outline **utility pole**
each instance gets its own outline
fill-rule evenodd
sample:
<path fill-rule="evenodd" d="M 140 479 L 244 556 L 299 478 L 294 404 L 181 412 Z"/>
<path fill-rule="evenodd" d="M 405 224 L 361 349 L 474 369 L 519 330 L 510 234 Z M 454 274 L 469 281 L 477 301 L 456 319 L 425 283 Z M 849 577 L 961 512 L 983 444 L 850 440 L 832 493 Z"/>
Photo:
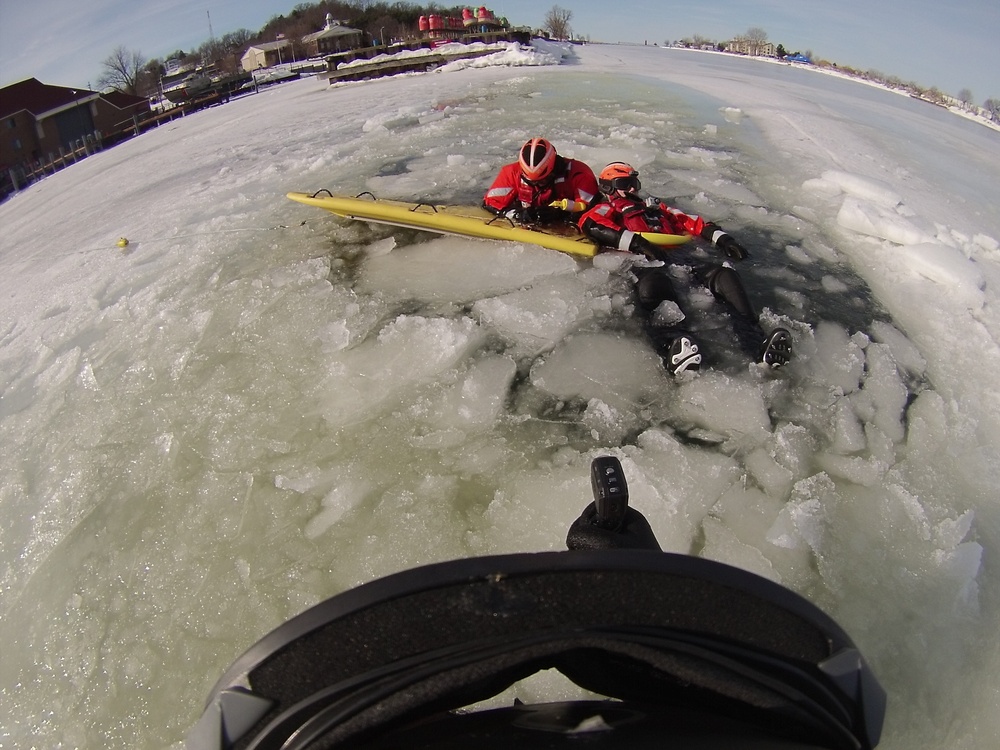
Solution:
<path fill-rule="evenodd" d="M 211 20 L 210 15 L 210 11 L 206 10 L 206 14 L 208 19 L 209 33 L 209 37 L 210 41 L 214 41 L 214 36 L 212 28 Z"/>

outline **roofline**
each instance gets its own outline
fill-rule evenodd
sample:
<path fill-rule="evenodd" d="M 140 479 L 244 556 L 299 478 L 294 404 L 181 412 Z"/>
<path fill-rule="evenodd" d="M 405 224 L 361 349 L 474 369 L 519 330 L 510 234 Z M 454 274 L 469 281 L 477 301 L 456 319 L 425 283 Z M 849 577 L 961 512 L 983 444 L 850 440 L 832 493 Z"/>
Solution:
<path fill-rule="evenodd" d="M 247 51 L 254 49 L 262 51 L 271 51 L 293 44 L 292 40 L 287 39 L 284 39 L 273 42 L 264 42 L 248 46 Z"/>
<path fill-rule="evenodd" d="M 329 36 L 330 37 L 344 36 L 362 34 L 366 33 L 361 30 L 345 26 L 339 26 L 311 33 L 302 37 L 301 41 L 306 42 Z"/>
<path fill-rule="evenodd" d="M 102 97 L 101 93 L 97 92 L 90 92 L 89 96 L 76 99 L 71 102 L 46 110 L 40 112 L 36 112 L 28 108 L 23 106 L 18 109 L 5 112 L 0 112 L 0 117 L 6 118 L 13 117 L 25 111 L 37 120 L 39 120 L 50 117 L 77 106 L 91 102 Z M 115 105 L 109 101 L 109 104 Z"/>
<path fill-rule="evenodd" d="M 77 106 L 91 102 L 101 98 L 100 92 L 90 92 L 90 95 L 51 109 L 40 113 L 33 113 L 36 119 L 42 119 L 50 117 L 73 108 Z"/>

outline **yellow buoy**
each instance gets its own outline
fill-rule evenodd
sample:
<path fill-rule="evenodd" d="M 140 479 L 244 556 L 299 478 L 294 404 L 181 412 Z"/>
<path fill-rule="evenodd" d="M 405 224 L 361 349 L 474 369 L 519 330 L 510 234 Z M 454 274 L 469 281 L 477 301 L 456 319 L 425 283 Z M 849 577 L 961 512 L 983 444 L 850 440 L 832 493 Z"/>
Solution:
<path fill-rule="evenodd" d="M 117 241 L 117 246 L 120 248 L 124 248 L 128 246 L 129 242 L 128 238 L 122 237 Z"/>

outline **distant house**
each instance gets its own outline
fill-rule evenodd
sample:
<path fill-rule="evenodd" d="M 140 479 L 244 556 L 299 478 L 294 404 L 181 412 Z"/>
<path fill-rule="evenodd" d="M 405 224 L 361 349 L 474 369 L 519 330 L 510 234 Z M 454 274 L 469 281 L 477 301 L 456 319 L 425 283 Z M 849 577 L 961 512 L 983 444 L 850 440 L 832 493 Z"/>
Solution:
<path fill-rule="evenodd" d="M 249 72 L 263 68 L 268 68 L 283 62 L 291 62 L 293 58 L 292 43 L 288 40 L 283 39 L 275 42 L 269 42 L 256 44 L 249 47 L 241 58 L 240 63 L 244 71 Z"/>
<path fill-rule="evenodd" d="M 326 24 L 323 30 L 304 36 L 301 41 L 305 47 L 307 57 L 320 57 L 353 49 L 363 46 L 364 42 L 364 32 L 343 25 L 328 13 L 326 19 Z"/>
<path fill-rule="evenodd" d="M 726 51 L 733 53 L 754 56 L 759 56 L 772 57 L 776 56 L 776 48 L 774 44 L 767 41 L 751 39 L 744 37 L 738 37 L 725 43 Z"/>
<path fill-rule="evenodd" d="M 56 161 L 65 153 L 100 148 L 106 138 L 116 136 L 150 111 L 147 99 L 117 92 L 105 93 L 45 84 L 33 77 L 0 89 L 0 171 L 5 173 L 14 168 L 30 171 L 33 166 Z"/>

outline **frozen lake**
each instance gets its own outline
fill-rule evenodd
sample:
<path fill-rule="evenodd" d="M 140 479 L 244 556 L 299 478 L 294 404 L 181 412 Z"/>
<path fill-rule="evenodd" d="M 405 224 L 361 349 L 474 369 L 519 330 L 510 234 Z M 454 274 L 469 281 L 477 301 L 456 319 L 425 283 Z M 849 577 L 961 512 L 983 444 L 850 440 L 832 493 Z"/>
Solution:
<path fill-rule="evenodd" d="M 644 513 L 664 548 L 728 562 L 781 582 L 826 609 L 856 640 L 890 695 L 883 748 L 986 748 L 999 736 L 1000 617 L 1000 378 L 1000 133 L 905 97 L 796 68 L 658 48 L 593 45 L 544 53 L 512 50 L 472 66 L 330 88 L 307 78 L 175 121 L 44 180 L 0 205 L 0 644 L 0 747 L 166 747 L 181 741 L 222 669 L 263 634 L 305 608 L 351 586 L 418 564 L 473 555 L 562 549 L 567 528 L 589 500 L 589 463 L 608 452 L 623 460 L 634 506 Z M 532 247 L 444 238 L 342 221 L 284 198 L 286 191 L 373 192 L 380 197 L 478 203 L 496 170 L 533 134 L 597 168 L 621 158 L 640 168 L 644 188 L 721 224 L 751 251 L 738 268 L 767 323 L 787 326 L 795 339 L 796 361 L 771 376 L 728 352 L 726 320 L 705 292 L 691 292 L 715 365 L 680 383 L 669 378 L 636 327 L 627 259 L 613 253 L 586 262 Z M 544 680 L 525 687 L 523 697 L 549 689 Z"/>

